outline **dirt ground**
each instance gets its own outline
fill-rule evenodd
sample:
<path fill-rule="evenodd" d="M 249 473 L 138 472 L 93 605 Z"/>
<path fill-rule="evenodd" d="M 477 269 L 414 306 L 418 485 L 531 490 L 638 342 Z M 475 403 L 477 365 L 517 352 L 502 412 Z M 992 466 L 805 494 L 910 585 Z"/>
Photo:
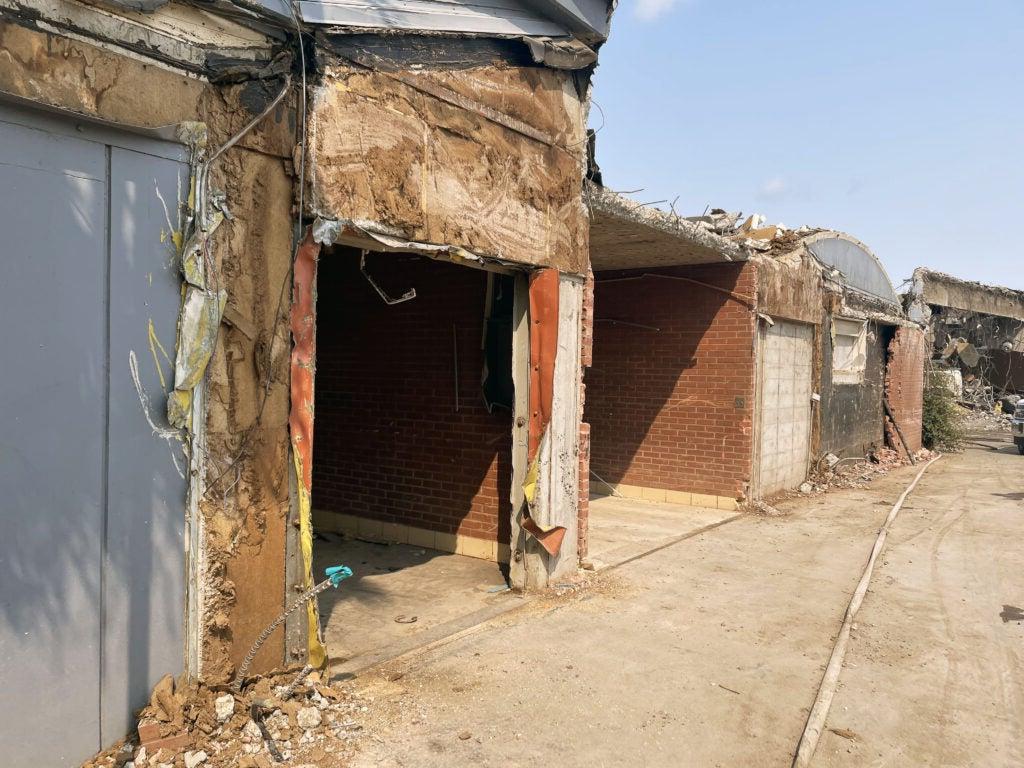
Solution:
<path fill-rule="evenodd" d="M 880 525 L 918 468 L 903 466 L 857 487 L 784 499 L 769 513 L 730 516 L 649 548 L 649 554 L 612 558 L 604 569 L 540 597 L 503 596 L 519 603 L 426 631 L 420 643 L 391 643 L 391 661 L 358 665 L 335 664 L 329 686 L 310 677 L 290 700 L 281 688 L 294 671 L 277 681 L 261 680 L 235 698 L 219 689 L 156 692 L 147 716 L 162 738 L 191 733 L 188 746 L 141 753 L 130 746 L 98 757 L 91 765 L 172 768 L 269 768 L 277 764 L 308 768 L 432 766 L 728 766 L 789 766 L 843 617 Z M 1024 766 L 1024 549 L 1024 463 L 1003 429 L 972 435 L 963 453 L 945 456 L 924 475 L 893 526 L 855 625 L 836 694 L 813 766 Z M 608 551 L 633 553 L 630 542 L 664 531 L 672 506 L 632 510 L 644 524 L 624 519 L 629 541 Z M 250 718 L 252 702 L 263 703 L 263 732 Z M 272 743 L 284 762 L 274 762 Z"/>
<path fill-rule="evenodd" d="M 884 516 L 917 469 L 905 466 L 869 486 L 783 502 L 778 517 L 749 515 L 596 576 L 590 588 L 535 602 L 454 639 L 404 657 L 349 683 L 368 704 L 355 766 L 511 765 L 764 766 L 789 766 L 847 604 Z M 1021 642 L 1024 631 L 1024 549 L 1024 462 L 1003 435 L 980 436 L 964 453 L 945 457 L 926 474 L 896 522 L 858 620 L 826 729 L 814 761 L 821 766 L 1023 765 L 1024 671 Z"/>

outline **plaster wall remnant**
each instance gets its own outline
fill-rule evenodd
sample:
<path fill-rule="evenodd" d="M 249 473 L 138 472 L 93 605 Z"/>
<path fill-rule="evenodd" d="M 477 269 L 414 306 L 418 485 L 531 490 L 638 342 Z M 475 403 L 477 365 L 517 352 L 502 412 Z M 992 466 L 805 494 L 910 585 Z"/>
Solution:
<path fill-rule="evenodd" d="M 584 103 L 571 73 L 536 67 L 481 66 L 454 71 L 418 70 L 391 72 L 372 70 L 338 59 L 328 59 L 322 84 L 315 91 L 310 118 L 310 181 L 309 212 L 325 219 L 366 220 L 392 228 L 409 241 L 461 247 L 481 256 L 580 275 L 586 273 L 588 224 L 580 193 L 585 163 Z"/>

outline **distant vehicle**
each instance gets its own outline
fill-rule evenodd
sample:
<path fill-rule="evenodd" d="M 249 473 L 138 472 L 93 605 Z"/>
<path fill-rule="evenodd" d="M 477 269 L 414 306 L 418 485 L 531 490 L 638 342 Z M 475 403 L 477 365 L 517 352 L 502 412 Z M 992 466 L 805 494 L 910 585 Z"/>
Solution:
<path fill-rule="evenodd" d="M 1020 454 L 1024 456 L 1024 398 L 1017 403 L 1014 411 L 1011 429 L 1011 433 L 1014 441 Z"/>

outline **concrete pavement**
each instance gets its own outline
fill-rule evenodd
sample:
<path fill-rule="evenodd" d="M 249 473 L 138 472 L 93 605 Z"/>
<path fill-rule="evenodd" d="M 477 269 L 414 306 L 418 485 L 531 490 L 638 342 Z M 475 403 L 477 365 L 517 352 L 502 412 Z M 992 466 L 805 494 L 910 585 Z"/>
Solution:
<path fill-rule="evenodd" d="M 503 766 L 788 766 L 848 602 L 882 519 L 916 470 L 908 466 L 875 481 L 869 489 L 841 491 L 780 504 L 784 517 L 744 517 L 598 576 L 590 588 L 566 597 L 541 600 L 451 640 L 384 666 L 354 683 L 371 702 L 358 766 L 484 765 Z M 999 617 L 1004 605 L 1024 607 L 1021 542 L 1024 458 L 978 446 L 946 458 L 927 473 L 897 521 L 858 622 L 826 732 L 815 759 L 820 765 L 1021 765 L 1020 728 L 1022 702 L 1021 622 Z"/>

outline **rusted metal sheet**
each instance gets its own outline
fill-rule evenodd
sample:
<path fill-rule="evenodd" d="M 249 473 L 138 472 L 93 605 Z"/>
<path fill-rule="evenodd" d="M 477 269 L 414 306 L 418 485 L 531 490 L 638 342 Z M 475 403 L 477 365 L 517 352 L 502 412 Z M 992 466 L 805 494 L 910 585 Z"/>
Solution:
<path fill-rule="evenodd" d="M 320 246 L 309 229 L 304 240 L 297 249 L 293 269 L 293 290 L 291 320 L 290 325 L 293 343 L 291 358 L 289 429 L 297 484 L 297 497 L 299 509 L 299 532 L 304 574 L 304 588 L 313 587 L 311 503 L 313 444 L 316 310 L 316 271 Z M 319 619 L 315 601 L 310 601 L 307 610 L 308 663 L 320 668 L 327 658 L 319 633 Z"/>
<path fill-rule="evenodd" d="M 564 526 L 541 526 L 530 512 L 538 502 L 537 491 L 541 480 L 540 475 L 546 452 L 541 450 L 543 445 L 551 445 L 548 430 L 552 413 L 555 363 L 558 346 L 559 300 L 559 272 L 554 269 L 541 269 L 531 274 L 529 289 L 530 313 L 530 371 L 529 394 L 530 407 L 528 449 L 528 471 L 524 486 L 527 505 L 522 524 L 523 529 L 533 535 L 549 554 L 555 555 L 559 552 L 566 530 Z"/>
<path fill-rule="evenodd" d="M 538 452 L 542 436 L 550 421 L 553 392 L 553 379 L 558 337 L 559 285 L 558 272 L 554 269 L 541 269 L 531 275 L 529 292 L 530 300 L 530 422 L 528 460 L 533 462 Z"/>

